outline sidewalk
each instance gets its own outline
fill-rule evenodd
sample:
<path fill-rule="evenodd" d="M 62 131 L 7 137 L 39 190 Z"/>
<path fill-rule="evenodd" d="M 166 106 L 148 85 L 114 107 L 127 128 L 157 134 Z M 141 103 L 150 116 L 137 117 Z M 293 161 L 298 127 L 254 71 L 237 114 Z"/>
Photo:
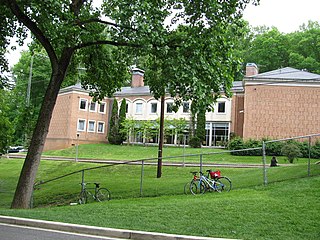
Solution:
<path fill-rule="evenodd" d="M 54 230 L 68 232 L 86 234 L 107 237 L 111 237 L 124 239 L 147 240 L 227 240 L 220 238 L 212 238 L 192 236 L 180 235 L 168 234 L 153 232 L 136 231 L 132 230 L 119 229 L 98 227 L 81 225 L 49 221 L 21 218 L 5 216 L 0 216 L 0 223 L 4 223 L 8 224 L 26 226 Z"/>

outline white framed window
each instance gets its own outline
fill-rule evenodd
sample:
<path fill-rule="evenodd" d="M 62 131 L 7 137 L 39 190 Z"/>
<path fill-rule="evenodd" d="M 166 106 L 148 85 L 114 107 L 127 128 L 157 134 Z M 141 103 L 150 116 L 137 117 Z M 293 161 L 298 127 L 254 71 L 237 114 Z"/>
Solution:
<path fill-rule="evenodd" d="M 173 102 L 168 102 L 170 103 L 166 103 L 166 113 L 173 113 Z"/>
<path fill-rule="evenodd" d="M 88 120 L 88 130 L 86 131 L 91 132 L 95 132 L 96 121 L 92 120 Z"/>
<path fill-rule="evenodd" d="M 143 103 L 138 102 L 137 104 L 136 102 L 136 109 L 135 113 L 138 114 L 142 114 L 143 112 Z"/>
<path fill-rule="evenodd" d="M 78 131 L 85 131 L 86 129 L 86 120 L 84 119 L 78 119 L 77 128 Z"/>
<path fill-rule="evenodd" d="M 225 102 L 218 102 L 218 113 L 225 113 L 226 111 L 226 106 Z"/>
<path fill-rule="evenodd" d="M 183 113 L 189 113 L 190 109 L 190 103 L 188 102 L 183 102 L 182 106 L 183 108 Z"/>
<path fill-rule="evenodd" d="M 79 109 L 82 110 L 87 110 L 87 104 L 88 100 L 86 99 L 80 99 L 79 105 Z"/>
<path fill-rule="evenodd" d="M 92 112 L 96 112 L 97 104 L 96 102 L 91 101 L 89 105 L 89 111 Z"/>
<path fill-rule="evenodd" d="M 106 111 L 106 103 L 105 102 L 101 102 L 99 105 L 99 113 L 105 113 Z"/>
<path fill-rule="evenodd" d="M 157 109 L 158 103 L 151 103 L 151 107 L 150 112 L 153 113 L 157 113 Z"/>
<path fill-rule="evenodd" d="M 100 133 L 104 133 L 105 129 L 105 122 L 103 122 L 99 121 L 97 125 L 97 132 Z"/>

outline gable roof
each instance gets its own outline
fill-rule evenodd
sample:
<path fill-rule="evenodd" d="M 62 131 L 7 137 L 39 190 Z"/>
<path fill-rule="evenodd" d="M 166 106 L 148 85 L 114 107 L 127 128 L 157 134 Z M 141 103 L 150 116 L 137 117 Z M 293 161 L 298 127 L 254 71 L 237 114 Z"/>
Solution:
<path fill-rule="evenodd" d="M 283 68 L 267 72 L 255 75 L 249 77 L 245 77 L 245 80 L 267 80 L 265 79 L 272 80 L 282 80 L 287 81 L 285 80 L 308 81 L 320 81 L 320 75 L 297 69 L 289 67 L 284 67 L 286 68 Z"/>

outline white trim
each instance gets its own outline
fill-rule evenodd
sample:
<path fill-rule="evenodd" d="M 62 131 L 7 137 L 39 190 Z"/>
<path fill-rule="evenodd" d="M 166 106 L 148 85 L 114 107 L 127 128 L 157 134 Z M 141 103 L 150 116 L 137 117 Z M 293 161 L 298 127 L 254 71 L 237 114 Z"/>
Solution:
<path fill-rule="evenodd" d="M 85 132 L 86 130 L 86 119 L 84 119 L 78 118 L 77 123 L 77 131 L 81 132 Z M 84 121 L 84 129 L 79 129 L 79 123 L 80 121 Z"/>
<path fill-rule="evenodd" d="M 226 108 L 227 106 L 226 101 L 218 101 L 217 104 L 217 109 L 216 113 L 220 115 L 223 115 L 227 113 Z M 224 103 L 224 112 L 219 112 L 219 103 Z"/>
<path fill-rule="evenodd" d="M 89 105 L 89 111 L 92 112 L 96 112 L 97 110 L 97 104 L 98 106 L 97 102 L 95 102 L 91 100 L 88 105 Z M 94 110 L 91 110 L 91 104 L 94 103 L 95 105 Z"/>
<path fill-rule="evenodd" d="M 104 114 L 106 113 L 106 104 L 107 106 L 106 102 L 101 102 L 100 104 L 99 102 L 98 112 Z M 100 111 L 100 108 L 103 103 L 104 105 L 104 111 Z"/>
<path fill-rule="evenodd" d="M 87 111 L 88 103 L 88 99 L 84 98 L 80 98 L 79 103 L 79 110 L 83 111 Z M 83 109 L 82 110 L 81 105 L 82 101 L 85 101 L 85 108 Z"/>
<path fill-rule="evenodd" d="M 94 120 L 88 120 L 88 123 L 87 132 L 93 132 L 94 134 L 96 127 L 96 121 Z M 90 122 L 93 122 L 94 123 L 93 128 L 93 130 L 90 130 Z"/>
<path fill-rule="evenodd" d="M 97 126 L 97 133 L 103 134 L 105 131 L 105 122 L 103 121 L 98 121 Z M 103 124 L 102 131 L 99 131 L 99 124 L 103 123 L 101 124 Z"/>
<path fill-rule="evenodd" d="M 143 102 L 137 101 L 139 102 L 135 102 L 135 114 L 138 115 L 142 115 L 144 111 L 143 107 L 144 108 Z M 136 111 L 139 109 L 137 109 L 138 104 L 141 105 L 141 109 L 138 110 L 142 110 L 140 111 L 142 112 L 138 111 L 140 112 Z"/>

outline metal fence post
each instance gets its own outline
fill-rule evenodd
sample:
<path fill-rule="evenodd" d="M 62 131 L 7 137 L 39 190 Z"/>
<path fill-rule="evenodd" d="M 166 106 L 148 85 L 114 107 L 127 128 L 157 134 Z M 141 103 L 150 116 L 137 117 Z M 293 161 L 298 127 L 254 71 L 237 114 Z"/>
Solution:
<path fill-rule="evenodd" d="M 311 174 L 311 138 L 309 135 L 308 150 L 308 158 L 309 156 L 308 163 L 308 176 L 312 175 Z"/>
<path fill-rule="evenodd" d="M 200 172 L 202 172 L 203 162 L 203 156 L 204 155 L 200 154 Z"/>
<path fill-rule="evenodd" d="M 144 160 L 142 160 L 141 168 L 141 172 L 140 187 L 140 197 L 142 197 L 143 188 L 143 184 L 144 170 Z"/>
<path fill-rule="evenodd" d="M 264 141 L 262 143 L 263 162 L 263 173 L 264 185 L 267 185 L 267 176 L 266 161 L 266 145 Z"/>

